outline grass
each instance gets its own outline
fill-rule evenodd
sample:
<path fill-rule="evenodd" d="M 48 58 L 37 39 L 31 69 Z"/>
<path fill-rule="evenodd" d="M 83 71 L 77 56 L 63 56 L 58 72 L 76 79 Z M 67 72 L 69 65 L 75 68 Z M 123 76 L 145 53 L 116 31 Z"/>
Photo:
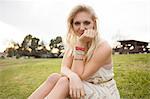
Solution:
<path fill-rule="evenodd" d="M 61 59 L 0 59 L 0 99 L 25 99 L 52 73 L 55 72 L 59 72 L 60 69 Z M 134 55 L 113 55 L 115 77 L 120 94 L 122 99 L 150 99 L 150 54 L 136 54 Z"/>

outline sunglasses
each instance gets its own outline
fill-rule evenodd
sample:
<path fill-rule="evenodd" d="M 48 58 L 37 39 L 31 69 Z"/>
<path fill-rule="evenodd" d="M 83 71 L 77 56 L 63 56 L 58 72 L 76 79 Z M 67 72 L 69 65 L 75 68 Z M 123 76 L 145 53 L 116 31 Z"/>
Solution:
<path fill-rule="evenodd" d="M 90 23 L 92 22 L 88 21 L 79 22 L 81 21 L 76 21 L 72 23 L 77 26 L 81 25 L 82 22 L 83 25 L 87 25 L 85 26 L 92 24 Z"/>

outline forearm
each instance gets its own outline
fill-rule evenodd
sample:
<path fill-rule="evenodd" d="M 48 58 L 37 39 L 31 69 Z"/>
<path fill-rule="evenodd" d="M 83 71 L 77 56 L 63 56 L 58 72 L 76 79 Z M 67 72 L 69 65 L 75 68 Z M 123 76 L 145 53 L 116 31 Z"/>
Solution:
<path fill-rule="evenodd" d="M 66 66 L 62 66 L 61 69 L 61 73 L 69 78 L 69 77 L 71 74 L 75 74 L 71 69 Z"/>
<path fill-rule="evenodd" d="M 78 49 L 75 48 L 74 53 L 73 63 L 71 69 L 72 71 L 76 73 L 81 77 L 82 74 L 84 70 L 84 68 L 85 62 L 84 64 L 85 58 L 85 51 L 87 50 L 85 46 L 87 46 L 80 43 L 77 43 L 76 46 L 80 48 L 84 48 L 84 50 Z"/>
<path fill-rule="evenodd" d="M 74 55 L 74 58 L 73 63 L 71 69 L 72 71 L 78 74 L 78 76 L 81 76 L 84 70 L 84 63 L 83 59 L 84 61 L 84 56 L 82 55 Z"/>

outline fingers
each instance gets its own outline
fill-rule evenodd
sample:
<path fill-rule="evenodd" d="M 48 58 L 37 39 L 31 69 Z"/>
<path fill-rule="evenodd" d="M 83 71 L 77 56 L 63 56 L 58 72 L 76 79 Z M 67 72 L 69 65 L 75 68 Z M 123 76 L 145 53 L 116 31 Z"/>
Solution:
<path fill-rule="evenodd" d="M 81 94 L 79 93 L 81 93 L 80 89 L 77 89 L 77 98 L 80 98 Z"/>
<path fill-rule="evenodd" d="M 84 97 L 85 95 L 84 89 L 82 87 L 81 92 L 81 96 Z"/>
<path fill-rule="evenodd" d="M 80 36 L 79 41 L 88 42 L 92 41 L 92 39 L 94 39 L 97 35 L 97 31 L 92 29 L 87 29 L 89 30 L 85 30 L 83 34 L 82 36 L 81 34 L 81 38 Z"/>
<path fill-rule="evenodd" d="M 77 97 L 77 93 L 76 90 L 73 90 L 73 98 L 76 98 Z"/>
<path fill-rule="evenodd" d="M 97 32 L 96 31 L 92 29 L 85 30 L 85 33 L 84 33 L 86 37 L 94 38 L 97 34 Z"/>
<path fill-rule="evenodd" d="M 73 91 L 71 87 L 70 89 L 70 93 L 69 91 L 70 97 L 73 97 Z"/>
<path fill-rule="evenodd" d="M 76 98 L 74 99 L 79 98 L 80 98 L 80 90 L 78 89 L 74 89 L 73 91 L 72 98 Z"/>
<path fill-rule="evenodd" d="M 84 89 L 83 88 L 81 89 L 70 89 L 70 97 L 77 99 L 76 98 L 78 99 L 82 97 L 82 99 L 85 95 Z"/>

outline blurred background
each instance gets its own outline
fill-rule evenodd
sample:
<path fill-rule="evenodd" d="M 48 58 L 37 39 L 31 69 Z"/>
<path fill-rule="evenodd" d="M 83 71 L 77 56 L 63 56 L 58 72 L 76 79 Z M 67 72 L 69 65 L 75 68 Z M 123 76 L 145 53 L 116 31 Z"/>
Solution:
<path fill-rule="evenodd" d="M 65 40 L 67 32 L 67 18 L 71 10 L 75 5 L 82 4 L 86 4 L 92 7 L 95 11 L 99 19 L 98 21 L 99 25 L 98 27 L 102 37 L 109 42 L 113 49 L 113 56 L 112 54 L 114 69 L 115 79 L 120 93 L 121 99 L 150 99 L 150 32 L 150 0 L 0 0 L 0 99 L 27 99 L 27 97 L 45 81 L 50 74 L 56 72 L 60 73 L 60 66 L 64 52 L 65 44 Z"/>
<path fill-rule="evenodd" d="M 145 49 L 140 49 L 148 51 L 150 39 L 149 37 L 150 33 L 150 1 L 148 0 L 91 0 L 64 0 L 66 1 L 60 0 L 0 0 L 0 49 L 1 55 L 10 56 L 14 55 L 7 55 L 9 48 L 15 48 L 9 50 L 19 50 L 19 51 L 24 50 L 32 52 L 34 50 L 39 50 L 43 49 L 51 52 L 58 53 L 58 50 L 63 49 L 62 46 L 64 46 L 66 34 L 67 34 L 67 23 L 66 21 L 69 13 L 74 6 L 80 4 L 86 4 L 92 6 L 95 11 L 99 19 L 98 21 L 99 25 L 99 29 L 101 36 L 105 38 L 110 43 L 113 48 L 121 48 L 122 46 L 126 46 L 130 49 L 135 48 L 136 44 L 130 44 L 139 41 L 146 42 Z M 53 40 L 57 39 L 62 39 L 62 41 L 58 41 L 57 43 L 63 42 L 63 44 L 57 44 L 55 45 L 51 44 Z M 121 41 L 119 44 L 118 40 L 132 40 L 126 42 L 130 43 L 127 45 L 121 45 Z M 119 49 L 120 52 L 123 49 Z M 17 51 L 15 53 L 17 56 Z M 59 45 L 61 45 L 60 47 L 59 49 Z M 36 38 L 33 40 L 31 39 Z"/>

